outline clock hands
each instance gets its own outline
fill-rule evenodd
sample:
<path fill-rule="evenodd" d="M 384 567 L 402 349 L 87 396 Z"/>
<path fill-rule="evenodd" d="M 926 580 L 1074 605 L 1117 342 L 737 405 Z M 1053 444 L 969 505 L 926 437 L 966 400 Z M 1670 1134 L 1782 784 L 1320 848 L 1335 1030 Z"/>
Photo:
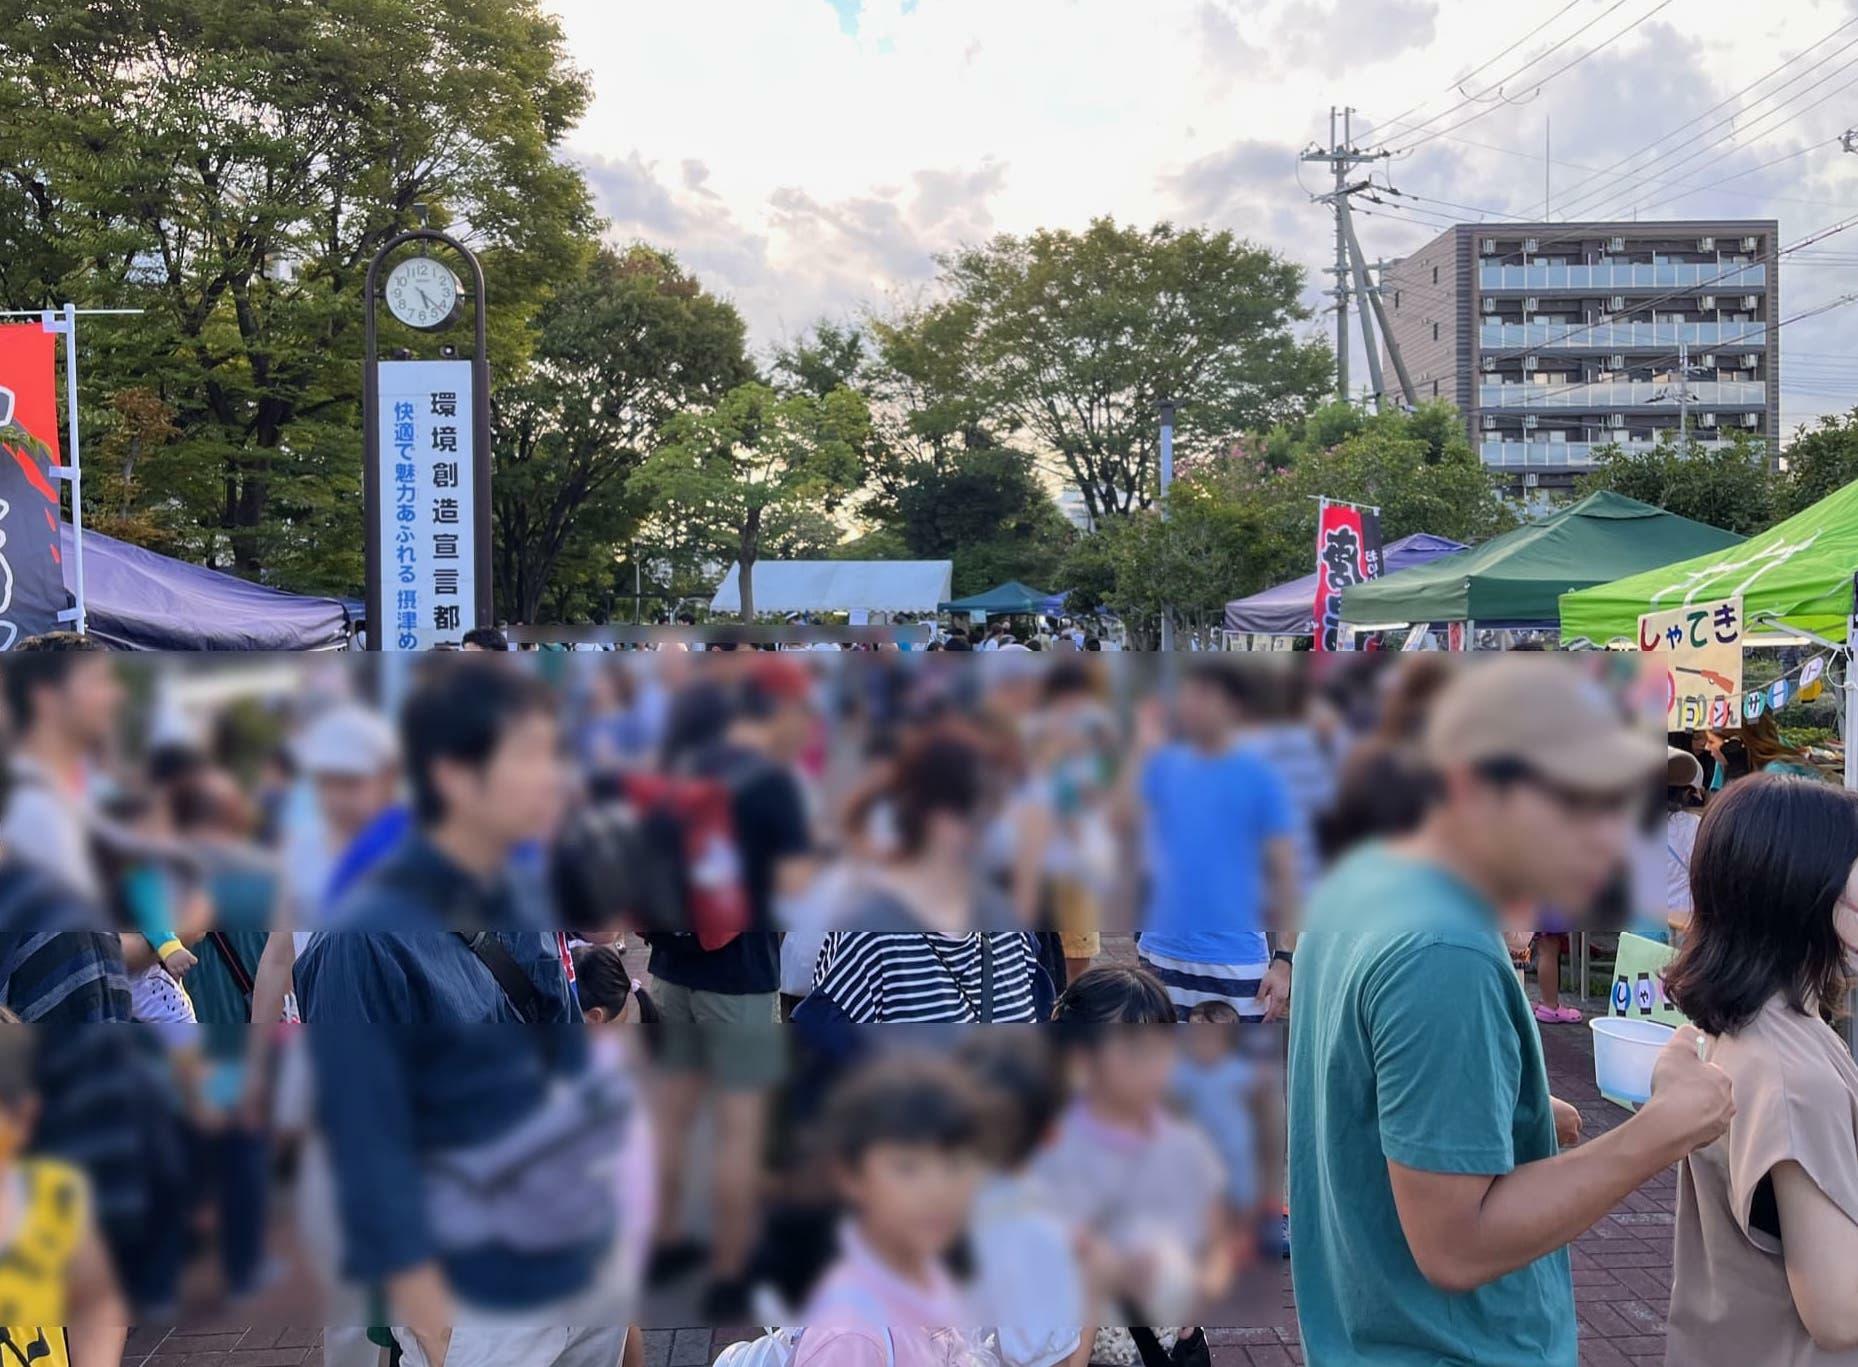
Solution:
<path fill-rule="evenodd" d="M 424 302 L 429 311 L 437 312 L 437 305 L 422 287 L 415 286 L 416 291 Z"/>

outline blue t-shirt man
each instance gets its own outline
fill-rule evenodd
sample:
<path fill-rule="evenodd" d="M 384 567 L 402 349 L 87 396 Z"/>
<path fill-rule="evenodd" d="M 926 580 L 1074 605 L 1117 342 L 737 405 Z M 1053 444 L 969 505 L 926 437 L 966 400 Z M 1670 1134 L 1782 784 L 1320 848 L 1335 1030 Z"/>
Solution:
<path fill-rule="evenodd" d="M 1395 1204 L 1388 1162 L 1430 1173 L 1501 1176 L 1559 1151 L 1540 1038 L 1490 903 L 1446 869 L 1381 845 L 1370 845 L 1337 867 L 1312 900 L 1297 952 L 1288 1073 L 1292 1263 L 1306 1360 L 1314 1367 L 1336 1364 L 1576 1367 L 1578 1348 L 1570 1260 L 1564 1248 L 1465 1294 L 1446 1293 L 1426 1281 L 1410 1249 Z"/>
<path fill-rule="evenodd" d="M 1292 839 L 1297 812 L 1276 769 L 1237 743 L 1213 754 L 1180 742 L 1160 747 L 1147 761 L 1139 782 L 1145 817 L 1149 883 L 1140 941 L 1141 956 L 1183 1006 L 1214 995 L 1234 1001 L 1244 1013 L 1270 959 L 1264 917 L 1269 885 L 1269 861 L 1273 841 Z"/>

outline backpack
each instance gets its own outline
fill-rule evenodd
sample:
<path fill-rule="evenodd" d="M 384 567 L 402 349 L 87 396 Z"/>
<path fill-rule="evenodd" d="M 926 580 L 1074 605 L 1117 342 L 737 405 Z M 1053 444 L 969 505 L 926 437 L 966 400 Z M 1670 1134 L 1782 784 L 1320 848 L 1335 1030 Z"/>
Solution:
<path fill-rule="evenodd" d="M 750 929 L 751 908 L 735 816 L 735 799 L 760 768 L 758 763 L 733 765 L 721 776 L 632 772 L 612 774 L 595 781 L 593 800 L 565 828 L 552 854 L 551 880 L 564 925 L 592 928 L 625 917 L 648 935 L 694 935 L 704 951 L 722 949 Z"/>

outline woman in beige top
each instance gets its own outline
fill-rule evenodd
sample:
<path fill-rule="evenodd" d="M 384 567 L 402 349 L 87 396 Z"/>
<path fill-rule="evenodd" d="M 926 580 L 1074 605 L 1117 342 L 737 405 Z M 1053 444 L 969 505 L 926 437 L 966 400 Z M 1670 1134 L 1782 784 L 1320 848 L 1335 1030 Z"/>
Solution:
<path fill-rule="evenodd" d="M 1731 787 L 1714 800 L 1698 832 L 1691 868 L 1694 917 L 1689 940 L 1666 977 L 1669 997 L 1706 1033 L 1708 1057 L 1733 1077 L 1736 1115 L 1724 1137 L 1682 1161 L 1666 1367 L 1858 1367 L 1858 1064 L 1821 1012 L 1844 1004 L 1849 968 L 1858 952 L 1858 795 L 1800 778 L 1759 774 Z"/>

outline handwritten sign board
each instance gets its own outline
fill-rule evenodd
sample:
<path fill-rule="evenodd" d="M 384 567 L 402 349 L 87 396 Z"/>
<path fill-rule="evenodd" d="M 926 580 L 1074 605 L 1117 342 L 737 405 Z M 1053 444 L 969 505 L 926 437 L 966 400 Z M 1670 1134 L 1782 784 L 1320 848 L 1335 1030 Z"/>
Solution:
<path fill-rule="evenodd" d="M 1639 618 L 1639 644 L 1641 651 L 1657 655 L 1666 672 L 1667 730 L 1725 729 L 1742 725 L 1743 632 L 1743 601 L 1738 597 L 1645 614 Z"/>

